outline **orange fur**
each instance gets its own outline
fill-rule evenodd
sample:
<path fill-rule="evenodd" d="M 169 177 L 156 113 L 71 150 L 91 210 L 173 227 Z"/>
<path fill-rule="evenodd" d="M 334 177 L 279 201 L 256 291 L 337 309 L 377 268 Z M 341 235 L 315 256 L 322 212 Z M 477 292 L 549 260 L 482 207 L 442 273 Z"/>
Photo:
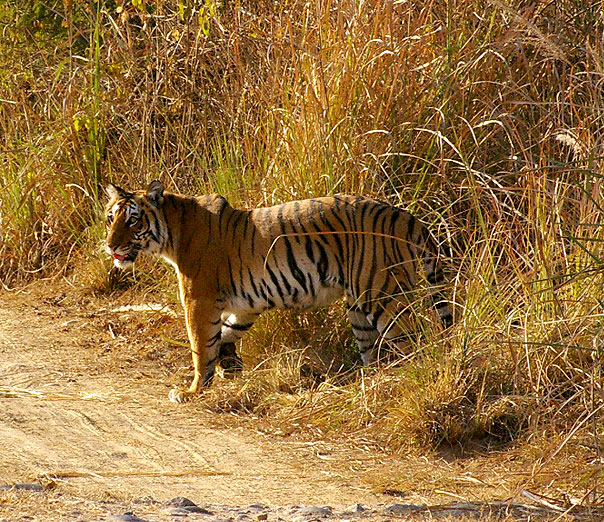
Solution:
<path fill-rule="evenodd" d="M 418 278 L 418 261 L 422 261 L 428 282 L 439 285 L 443 279 L 438 247 L 425 227 L 406 212 L 375 200 L 342 196 L 317 198 L 248 211 L 234 209 L 219 195 L 193 197 L 167 193 L 160 182 L 154 180 L 146 191 L 131 192 L 109 185 L 107 250 L 119 268 L 134 262 L 139 252 L 160 255 L 176 268 L 194 365 L 194 378 L 188 390 L 171 390 L 170 399 L 179 403 L 197 392 L 202 384 L 210 384 L 217 362 L 227 369 L 240 369 L 241 363 L 233 345 L 247 330 L 262 311 L 271 308 L 297 308 L 323 306 L 344 295 L 350 307 L 348 313 L 364 364 L 375 361 L 383 340 L 398 344 L 406 336 L 400 325 L 408 304 L 406 293 L 411 291 Z M 446 326 L 452 321 L 449 307 L 438 290 L 434 295 L 434 304 Z"/>

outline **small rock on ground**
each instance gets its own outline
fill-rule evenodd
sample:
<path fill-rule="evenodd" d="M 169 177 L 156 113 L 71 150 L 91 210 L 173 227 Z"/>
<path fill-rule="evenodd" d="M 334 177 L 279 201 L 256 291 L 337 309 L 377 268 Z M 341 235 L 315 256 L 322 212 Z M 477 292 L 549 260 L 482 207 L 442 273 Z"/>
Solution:
<path fill-rule="evenodd" d="M 109 519 L 116 520 L 122 522 L 148 522 L 147 520 L 140 518 L 137 516 L 130 512 L 128 512 L 121 514 L 109 515 Z"/>

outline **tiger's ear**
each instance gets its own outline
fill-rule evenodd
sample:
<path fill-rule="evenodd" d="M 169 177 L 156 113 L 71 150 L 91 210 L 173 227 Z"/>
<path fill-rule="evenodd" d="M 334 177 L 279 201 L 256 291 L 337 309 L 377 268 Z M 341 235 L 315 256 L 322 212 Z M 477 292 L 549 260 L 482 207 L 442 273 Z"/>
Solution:
<path fill-rule="evenodd" d="M 147 189 L 147 198 L 155 207 L 159 207 L 163 203 L 163 199 L 164 186 L 162 182 L 158 180 L 153 180 L 149 185 Z"/>
<path fill-rule="evenodd" d="M 110 183 L 105 187 L 105 190 L 110 199 L 116 199 L 126 194 L 126 191 L 120 187 Z"/>

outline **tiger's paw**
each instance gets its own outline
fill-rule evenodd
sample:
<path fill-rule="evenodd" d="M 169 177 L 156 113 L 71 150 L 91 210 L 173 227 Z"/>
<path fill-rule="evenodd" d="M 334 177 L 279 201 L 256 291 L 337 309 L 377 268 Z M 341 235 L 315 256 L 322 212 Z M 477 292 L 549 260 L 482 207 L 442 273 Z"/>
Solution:
<path fill-rule="evenodd" d="M 241 374 L 243 369 L 243 364 L 242 360 L 238 357 L 228 357 L 221 359 L 220 364 L 222 371 L 222 377 L 226 379 L 233 379 L 237 375 Z"/>
<path fill-rule="evenodd" d="M 243 368 L 243 361 L 236 351 L 236 347 L 234 343 L 225 343 L 220 346 L 218 363 L 222 370 L 222 378 L 231 379 L 235 377 L 235 375 L 241 373 Z"/>
<path fill-rule="evenodd" d="M 190 401 L 196 393 L 186 390 L 175 389 L 171 389 L 168 396 L 169 400 L 174 403 L 181 404 Z"/>

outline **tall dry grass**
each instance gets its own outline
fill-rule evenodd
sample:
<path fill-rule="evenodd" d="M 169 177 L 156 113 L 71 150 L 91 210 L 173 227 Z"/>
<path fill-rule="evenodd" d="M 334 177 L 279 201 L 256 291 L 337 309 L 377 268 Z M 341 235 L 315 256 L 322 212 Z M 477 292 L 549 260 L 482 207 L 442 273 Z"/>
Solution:
<path fill-rule="evenodd" d="M 584 447 L 600 448 L 602 391 L 602 189 L 604 45 L 602 3 L 573 0 L 550 2 L 435 0 L 424 2 L 333 1 L 239 2 L 30 2 L 4 2 L 1 7 L 0 148 L 0 275 L 8 287 L 38 274 L 64 273 L 78 284 L 105 286 L 108 263 L 99 251 L 104 229 L 98 217 L 103 198 L 100 184 L 109 180 L 136 188 L 159 176 L 173 189 L 188 192 L 220 191 L 235 204 L 251 206 L 338 192 L 373 195 L 408 208 L 427 223 L 451 254 L 448 271 L 457 324 L 445 333 L 431 327 L 429 314 L 418 304 L 420 330 L 405 364 L 343 377 L 341 372 L 353 366 L 352 341 L 337 309 L 313 315 L 267 317 L 241 346 L 247 362 L 257 368 L 239 380 L 216 387 L 205 399 L 216 408 L 270 413 L 288 429 L 312 429 L 322 433 L 366 433 L 389 448 L 465 444 L 469 439 L 500 443 L 554 434 L 581 434 Z M 146 265 L 154 280 L 170 280 L 160 265 Z"/>

